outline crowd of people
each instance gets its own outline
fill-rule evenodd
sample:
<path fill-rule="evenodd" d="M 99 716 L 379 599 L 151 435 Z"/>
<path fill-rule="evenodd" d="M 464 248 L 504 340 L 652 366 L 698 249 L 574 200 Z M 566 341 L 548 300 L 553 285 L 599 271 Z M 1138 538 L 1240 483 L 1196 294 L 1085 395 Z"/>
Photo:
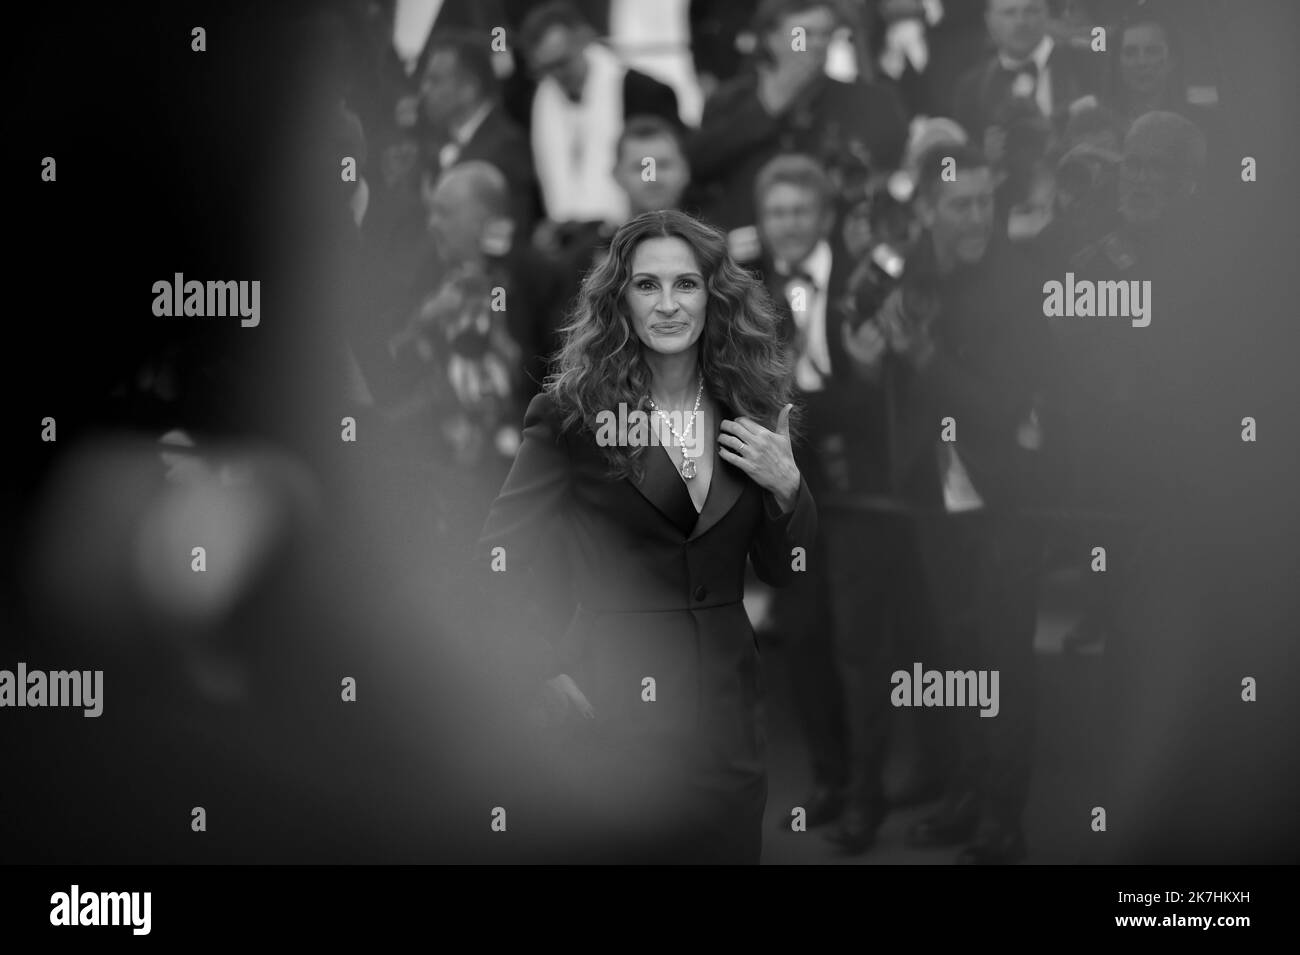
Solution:
<path fill-rule="evenodd" d="M 866 852 L 890 809 L 942 797 L 937 810 L 908 830 L 910 845 L 962 847 L 962 862 L 1015 862 L 1027 852 L 1022 824 L 1034 753 L 1034 647 L 1039 579 L 1056 548 L 1086 570 L 1092 539 L 1134 561 L 1144 521 L 1179 504 L 1179 449 L 1194 440 L 1185 402 L 1212 250 L 1205 224 L 1221 145 L 1210 97 L 1189 100 L 1182 20 L 1157 4 L 1107 0 L 764 0 L 756 6 L 699 0 L 689 3 L 690 53 L 704 105 L 698 124 L 683 120 L 675 87 L 628 65 L 618 47 L 602 41 L 609 3 L 459 4 L 447 0 L 413 63 L 404 64 L 392 46 L 394 3 L 342 4 L 326 25 L 337 46 L 336 149 L 358 163 L 340 198 L 349 218 L 348 405 L 392 467 L 426 476 L 403 484 L 435 509 L 446 555 L 467 553 L 516 454 L 525 406 L 542 387 L 580 283 L 622 223 L 647 210 L 680 209 L 725 232 L 732 257 L 758 274 L 781 311 L 804 423 L 796 454 L 823 519 L 815 551 L 795 586 L 775 596 L 763 630 L 786 648 L 794 703 L 813 770 L 806 817 L 848 853 Z M 915 771 L 902 791 L 885 792 L 884 766 L 892 729 L 888 676 L 919 661 L 938 668 L 999 670 L 1003 697 L 996 720 L 960 711 L 922 722 Z M 1149 328 L 1116 318 L 1045 318 L 1044 283 L 1150 281 L 1155 317 Z M 1074 646 L 1120 637 L 1124 627 L 1117 585 L 1090 582 Z"/>

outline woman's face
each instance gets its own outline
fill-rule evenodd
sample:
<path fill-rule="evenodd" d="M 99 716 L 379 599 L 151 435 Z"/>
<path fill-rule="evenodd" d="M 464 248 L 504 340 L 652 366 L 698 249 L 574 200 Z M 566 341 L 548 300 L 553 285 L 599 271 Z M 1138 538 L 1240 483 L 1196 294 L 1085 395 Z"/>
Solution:
<path fill-rule="evenodd" d="M 684 240 L 674 237 L 656 237 L 643 240 L 633 252 L 625 300 L 635 333 L 646 348 L 663 355 L 679 354 L 694 347 L 704 328 L 708 296 L 703 275 L 692 249 Z"/>
<path fill-rule="evenodd" d="M 1126 88 L 1138 94 L 1153 95 L 1163 90 L 1170 74 L 1171 62 L 1167 39 L 1162 28 L 1155 24 L 1137 24 L 1123 31 L 1120 60 L 1121 78 Z"/>

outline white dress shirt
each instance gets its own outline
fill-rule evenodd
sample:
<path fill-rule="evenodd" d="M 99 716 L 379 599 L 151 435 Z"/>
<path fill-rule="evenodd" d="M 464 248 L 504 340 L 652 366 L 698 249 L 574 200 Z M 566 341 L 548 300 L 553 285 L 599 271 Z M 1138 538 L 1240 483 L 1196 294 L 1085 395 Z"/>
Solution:
<path fill-rule="evenodd" d="M 462 150 L 474 136 L 493 108 L 493 102 L 489 101 L 484 103 L 472 114 L 455 129 L 451 131 L 451 140 L 441 147 L 439 154 L 440 168 L 445 170 L 456 163 Z"/>
<path fill-rule="evenodd" d="M 949 513 L 957 513 L 981 509 L 984 504 L 959 456 L 954 443 L 940 441 L 937 448 L 943 492 L 945 510 Z"/>
<path fill-rule="evenodd" d="M 797 386 L 804 392 L 819 391 L 825 387 L 824 379 L 831 373 L 827 333 L 827 292 L 833 264 L 833 255 L 828 241 L 822 239 L 803 262 L 795 266 L 780 262 L 776 263 L 778 274 L 788 275 L 794 272 L 804 271 L 811 280 L 811 288 L 801 279 L 792 277 L 786 282 L 785 293 L 791 305 L 792 314 L 802 345 L 795 366 Z M 795 308 L 794 291 L 801 287 L 806 290 L 802 309 Z"/>
<path fill-rule="evenodd" d="M 533 159 L 547 217 L 556 222 L 598 220 L 620 225 L 628 216 L 628 198 L 614 180 L 617 138 L 623 126 L 623 85 L 626 69 L 614 52 L 597 42 L 591 42 L 583 52 L 588 68 L 581 101 L 572 102 L 552 75 L 538 83 L 533 99 L 531 133 Z"/>

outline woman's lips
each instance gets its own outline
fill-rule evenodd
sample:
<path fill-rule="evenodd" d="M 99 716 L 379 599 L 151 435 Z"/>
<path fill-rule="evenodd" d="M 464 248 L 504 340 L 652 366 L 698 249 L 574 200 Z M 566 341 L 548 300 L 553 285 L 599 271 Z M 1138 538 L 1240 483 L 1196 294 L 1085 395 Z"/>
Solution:
<path fill-rule="evenodd" d="M 680 331 L 687 327 L 685 322 L 662 322 L 660 323 L 654 323 L 650 326 L 652 330 L 664 334 L 672 334 Z"/>

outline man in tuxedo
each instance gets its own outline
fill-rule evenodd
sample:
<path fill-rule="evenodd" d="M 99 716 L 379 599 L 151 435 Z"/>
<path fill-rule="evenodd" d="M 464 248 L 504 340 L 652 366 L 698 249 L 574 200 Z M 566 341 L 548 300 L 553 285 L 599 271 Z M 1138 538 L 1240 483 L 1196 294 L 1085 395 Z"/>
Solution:
<path fill-rule="evenodd" d="M 849 84 L 829 78 L 824 71 L 831 40 L 841 21 L 834 5 L 824 0 L 765 0 L 754 19 L 760 52 L 759 63 L 720 87 L 706 104 L 699 131 L 691 138 L 690 159 L 697 182 L 713 190 L 705 216 L 722 230 L 737 230 L 755 225 L 754 184 L 759 169 L 775 155 L 792 152 L 807 153 L 826 165 L 846 162 L 880 173 L 897 168 L 906 140 L 908 120 L 897 94 L 886 85 L 860 80 Z"/>
<path fill-rule="evenodd" d="M 933 643 L 917 658 L 926 668 L 999 672 L 999 713 L 987 719 L 968 706 L 919 711 L 922 721 L 944 723 L 957 749 L 946 797 L 938 811 L 909 829 L 906 841 L 917 848 L 968 844 L 957 857 L 963 863 L 1008 863 L 1024 858 L 1026 847 L 1020 821 L 1028 794 L 1034 739 L 1034 642 L 1040 533 L 1024 515 L 1025 506 L 1042 502 L 1060 478 L 1057 435 L 1050 414 L 1059 369 L 1034 276 L 1011 245 L 994 239 L 994 173 L 987 159 L 971 147 L 941 144 L 923 155 L 917 182 L 917 210 L 925 229 L 909 256 L 902 284 L 886 294 L 874 317 L 845 336 L 844 350 L 864 371 L 883 378 L 890 392 L 893 483 L 915 503 L 926 596 L 935 624 Z M 949 157 L 956 163 L 955 180 L 943 175 Z M 890 687 L 884 682 L 871 691 L 888 695 Z"/>
<path fill-rule="evenodd" d="M 1062 129 L 1071 103 L 1097 91 L 1098 69 L 1091 58 L 1096 54 L 1056 42 L 1047 32 L 1048 12 L 1046 0 L 987 0 L 985 20 L 994 48 L 993 54 L 966 74 L 956 86 L 952 115 L 965 129 L 973 142 L 981 144 L 990 160 L 1001 161 L 1005 134 L 998 120 L 1007 113 L 1010 100 L 1029 100 L 1040 115 L 1058 129 Z"/>
<path fill-rule="evenodd" d="M 829 326 L 828 317 L 851 268 L 835 239 L 835 189 L 823 166 L 809 155 L 789 154 L 773 157 L 758 173 L 754 189 L 762 251 L 757 262 L 773 300 L 784 315 L 780 333 L 794 353 L 799 399 L 805 410 L 805 433 L 794 449 L 800 469 L 817 495 L 827 486 L 835 466 L 835 447 L 827 442 L 838 419 L 832 378 L 843 361 L 839 334 Z M 802 802 L 810 827 L 833 821 L 843 809 L 846 777 L 842 691 L 834 663 L 826 562 L 819 542 L 809 555 L 808 570 L 776 598 L 773 609 L 774 625 L 787 641 L 793 695 L 798 716 L 812 760 L 813 790 Z"/>
<path fill-rule="evenodd" d="M 403 167 L 382 178 L 375 191 L 365 229 L 391 260 L 396 271 L 408 274 L 419 269 L 427 252 L 426 219 L 420 191 L 421 178 L 437 179 L 442 173 L 464 162 L 485 161 L 505 175 L 510 201 L 509 223 L 526 239 L 538 216 L 535 178 L 524 135 L 501 108 L 499 84 L 491 64 L 489 48 L 479 35 L 449 28 L 434 33 L 426 48 L 425 71 L 421 80 L 418 119 L 411 133 L 410 155 L 403 160 Z"/>
<path fill-rule="evenodd" d="M 535 179 L 524 134 L 505 113 L 499 102 L 498 87 L 487 46 L 479 36 L 457 31 L 448 31 L 431 38 L 421 91 L 421 108 L 430 134 L 423 161 L 438 174 L 460 163 L 473 160 L 485 160 L 503 173 L 508 181 L 515 227 L 527 236 L 537 216 L 534 199 Z"/>
<path fill-rule="evenodd" d="M 827 328 L 828 304 L 837 298 L 852 267 L 841 249 L 834 228 L 836 220 L 835 188 L 821 163 L 809 155 L 784 154 L 774 157 L 760 169 L 754 186 L 762 253 L 762 271 L 775 302 L 784 309 L 786 319 L 781 333 L 795 347 L 797 385 L 806 397 L 824 393 L 832 373 L 833 354 L 840 344 Z"/>

